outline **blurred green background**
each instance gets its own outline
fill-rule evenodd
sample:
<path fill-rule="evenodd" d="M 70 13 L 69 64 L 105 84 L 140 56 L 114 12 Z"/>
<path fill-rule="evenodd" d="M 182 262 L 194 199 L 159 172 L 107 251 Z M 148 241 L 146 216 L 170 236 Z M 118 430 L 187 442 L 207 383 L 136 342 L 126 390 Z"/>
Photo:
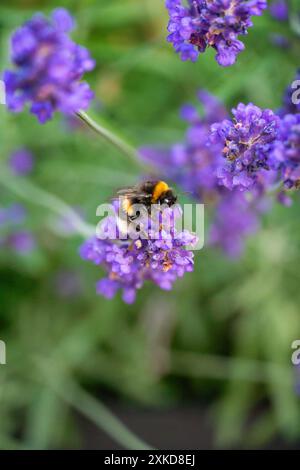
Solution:
<path fill-rule="evenodd" d="M 297 200 L 291 209 L 278 206 L 262 220 L 262 230 L 248 242 L 243 258 L 233 262 L 215 250 L 205 248 L 197 254 L 195 272 L 177 282 L 172 292 L 163 292 L 149 284 L 140 292 L 134 306 L 125 305 L 118 297 L 110 302 L 95 294 L 95 283 L 101 276 L 99 269 L 81 260 L 77 253 L 83 238 L 75 234 L 64 236 L 57 229 L 57 214 L 31 193 L 32 185 L 40 187 L 74 207 L 81 207 L 89 224 L 97 224 L 96 207 L 110 198 L 116 188 L 136 182 L 141 170 L 89 131 L 82 129 L 71 130 L 60 115 L 43 127 L 30 114 L 11 115 L 0 108 L 0 160 L 5 165 L 11 152 L 22 146 L 30 149 L 37 159 L 33 175 L 25 179 L 0 181 L 1 204 L 23 202 L 29 213 L 27 227 L 35 233 L 38 245 L 33 254 L 23 256 L 0 250 L 0 337 L 7 345 L 7 365 L 0 365 L 0 448 L 64 448 L 99 447 L 132 448 L 229 447 L 297 446 L 300 438 L 300 405 L 296 392 L 297 372 L 291 362 L 291 342 L 300 337 L 300 234 L 300 208 Z M 78 26 L 72 37 L 88 48 L 97 62 L 96 70 L 86 77 L 97 95 L 90 114 L 125 136 L 136 146 L 152 143 L 169 143 L 182 139 L 185 127 L 178 117 L 179 107 L 185 102 L 195 102 L 196 90 L 203 88 L 216 95 L 231 107 L 242 101 L 276 109 L 280 106 L 283 90 L 292 80 L 299 62 L 299 41 L 288 24 L 275 21 L 267 12 L 259 18 L 245 39 L 246 49 L 239 57 L 236 65 L 227 69 L 218 67 L 210 50 L 194 64 L 182 62 L 165 40 L 167 17 L 163 0 L 91 0 L 63 1 L 12 0 L 0 2 L 0 71 L 9 65 L 8 45 L 11 31 L 37 11 L 47 12 L 58 6 L 66 6 L 76 18 Z M 270 39 L 273 33 L 283 34 L 292 41 L 289 50 L 276 47 Z"/>

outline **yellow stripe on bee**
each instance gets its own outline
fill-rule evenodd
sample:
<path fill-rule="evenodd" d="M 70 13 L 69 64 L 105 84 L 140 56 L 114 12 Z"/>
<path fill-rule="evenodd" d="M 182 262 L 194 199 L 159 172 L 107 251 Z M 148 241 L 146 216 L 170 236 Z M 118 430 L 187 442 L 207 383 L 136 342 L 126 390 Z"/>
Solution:
<path fill-rule="evenodd" d="M 122 202 L 122 208 L 124 211 L 125 212 L 129 215 L 131 215 L 132 211 L 131 202 L 128 198 L 125 198 Z"/>
<path fill-rule="evenodd" d="M 159 181 L 154 188 L 151 202 L 154 203 L 158 200 L 161 195 L 162 194 L 168 190 L 169 188 L 168 184 L 163 181 Z"/>

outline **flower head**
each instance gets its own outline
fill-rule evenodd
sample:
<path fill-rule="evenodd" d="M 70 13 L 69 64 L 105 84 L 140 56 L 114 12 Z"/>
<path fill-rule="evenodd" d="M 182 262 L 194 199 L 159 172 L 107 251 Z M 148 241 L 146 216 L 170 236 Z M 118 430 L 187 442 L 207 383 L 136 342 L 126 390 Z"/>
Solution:
<path fill-rule="evenodd" d="M 239 104 L 237 108 L 232 110 L 234 118 L 233 120 L 225 120 L 220 123 L 213 124 L 211 128 L 211 140 L 213 144 L 218 143 L 222 143 L 223 151 L 224 163 L 218 170 L 218 177 L 221 183 L 229 189 L 237 188 L 241 190 L 250 189 L 257 183 L 258 172 L 264 169 L 269 170 L 269 157 L 271 145 L 276 139 L 279 126 L 280 120 L 270 109 L 262 110 L 250 103 L 249 105 Z"/>
<path fill-rule="evenodd" d="M 168 41 L 173 43 L 176 52 L 180 53 L 182 60 L 189 60 L 196 61 L 198 57 L 199 53 L 203 53 L 209 45 L 217 51 L 216 58 L 217 62 L 222 66 L 231 66 L 236 60 L 236 56 L 244 49 L 244 45 L 238 38 L 238 36 L 247 34 L 248 28 L 252 26 L 251 16 L 260 15 L 267 6 L 266 0 L 188 0 L 187 5 L 181 0 L 166 0 L 166 8 L 168 9 L 170 17 L 168 28 L 169 33 Z"/>
<path fill-rule="evenodd" d="M 41 124 L 52 118 L 54 111 L 59 111 L 65 114 L 70 114 L 88 107 L 93 95 L 88 85 L 81 81 L 84 73 L 94 68 L 94 62 L 91 58 L 87 49 L 76 44 L 69 38 L 68 34 L 74 27 L 73 19 L 65 9 L 59 8 L 52 13 L 51 20 L 40 14 L 36 14 L 13 34 L 11 42 L 11 58 L 15 67 L 13 71 L 6 71 L 4 75 L 7 97 L 7 107 L 14 112 L 20 112 L 28 102 L 31 112 L 36 115 Z"/>
<path fill-rule="evenodd" d="M 135 301 L 136 291 L 142 287 L 145 281 L 150 280 L 164 290 L 170 290 L 176 279 L 193 270 L 193 253 L 185 249 L 196 242 L 196 237 L 187 231 L 177 233 L 173 229 L 167 233 L 165 229 L 158 232 L 149 231 L 149 238 L 131 240 L 121 240 L 101 239 L 96 237 L 86 241 L 82 246 L 80 252 L 82 258 L 102 266 L 108 275 L 97 283 L 97 292 L 107 298 L 112 298 L 120 288 L 123 292 L 123 299 L 127 304 Z M 110 225 L 116 224 L 114 217 L 106 219 L 104 230 L 107 234 Z"/>

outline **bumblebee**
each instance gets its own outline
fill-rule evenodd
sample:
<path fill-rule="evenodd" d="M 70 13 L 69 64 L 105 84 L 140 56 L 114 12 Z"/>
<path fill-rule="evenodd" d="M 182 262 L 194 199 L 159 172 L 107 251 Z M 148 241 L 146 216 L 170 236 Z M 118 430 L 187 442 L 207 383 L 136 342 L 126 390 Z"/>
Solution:
<path fill-rule="evenodd" d="M 159 180 L 151 180 L 149 181 L 145 181 L 133 187 L 121 189 L 117 192 L 117 196 L 121 201 L 122 209 L 129 219 L 133 220 L 135 217 L 133 206 L 139 204 L 144 206 L 150 215 L 151 211 L 151 204 L 173 206 L 177 201 L 177 197 L 174 193 L 172 188 L 170 188 L 166 182 Z"/>

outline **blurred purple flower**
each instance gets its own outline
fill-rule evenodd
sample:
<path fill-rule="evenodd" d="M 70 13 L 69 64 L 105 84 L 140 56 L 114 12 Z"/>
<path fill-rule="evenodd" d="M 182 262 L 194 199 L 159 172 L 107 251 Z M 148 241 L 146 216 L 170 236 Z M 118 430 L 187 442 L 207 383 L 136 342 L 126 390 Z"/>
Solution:
<path fill-rule="evenodd" d="M 76 44 L 69 38 L 68 34 L 74 27 L 73 19 L 65 9 L 59 8 L 53 12 L 50 21 L 41 14 L 37 14 L 13 33 L 11 44 L 12 49 L 11 58 L 15 67 L 14 71 L 6 71 L 3 76 L 6 87 L 8 108 L 14 112 L 22 111 L 26 103 L 30 103 L 32 113 L 36 115 L 40 123 L 44 123 L 52 117 L 54 111 L 59 111 L 65 114 L 71 114 L 88 107 L 93 95 L 87 83 L 81 81 L 84 73 L 93 69 L 95 64 L 90 57 L 88 50 Z"/>
<path fill-rule="evenodd" d="M 230 257 L 234 258 L 240 256 L 244 249 L 245 238 L 257 231 L 259 227 L 258 212 L 256 206 L 252 207 L 244 192 L 235 190 L 227 193 L 219 202 L 216 208 L 216 213 L 209 234 L 209 244 L 219 246 Z"/>
<path fill-rule="evenodd" d="M 6 241 L 6 245 L 11 248 L 17 252 L 22 253 L 27 253 L 33 251 L 36 245 L 36 243 L 32 233 L 28 231 L 23 230 L 21 231 L 17 231 L 12 233 L 7 236 Z"/>
<path fill-rule="evenodd" d="M 20 149 L 12 153 L 9 159 L 9 165 L 12 171 L 17 175 L 24 175 L 28 174 L 32 171 L 34 163 L 34 159 L 32 153 L 25 149 Z"/>
<path fill-rule="evenodd" d="M 272 16 L 279 21 L 287 21 L 289 16 L 289 11 L 288 6 L 286 0 L 273 0 L 270 6 L 270 11 Z"/>
<path fill-rule="evenodd" d="M 244 44 L 238 39 L 238 36 L 247 34 L 248 28 L 252 26 L 251 16 L 261 15 L 263 11 L 267 6 L 266 0 L 190 0 L 185 1 L 181 0 L 166 0 L 166 7 L 168 10 L 170 18 L 168 26 L 169 35 L 167 39 L 172 43 L 175 49 L 181 56 L 181 60 L 187 60 L 196 61 L 199 54 L 205 52 L 206 48 L 210 46 L 216 50 L 216 60 L 222 66 L 231 66 L 236 60 L 237 55 L 244 49 Z"/>

